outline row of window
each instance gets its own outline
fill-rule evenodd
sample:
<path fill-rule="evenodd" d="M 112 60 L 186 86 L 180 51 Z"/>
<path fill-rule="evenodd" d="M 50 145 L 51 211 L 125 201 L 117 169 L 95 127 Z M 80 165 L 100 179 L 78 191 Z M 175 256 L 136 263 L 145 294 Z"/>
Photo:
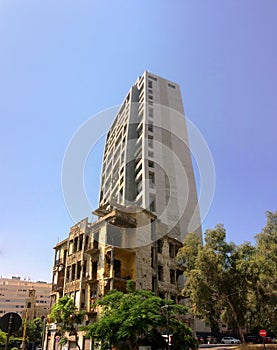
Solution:
<path fill-rule="evenodd" d="M 9 309 L 18 308 L 23 308 L 26 306 L 22 305 L 5 305 L 5 308 Z"/>
<path fill-rule="evenodd" d="M 122 125 L 127 121 L 129 112 L 129 104 L 124 102 L 116 118 L 115 119 L 113 124 L 107 136 L 106 141 L 104 156 L 104 157 L 110 152 L 110 148 L 113 144 L 114 143 L 114 139 L 121 131 Z M 124 133 L 126 130 L 126 124 L 124 127 Z"/>
<path fill-rule="evenodd" d="M 177 281 L 179 277 L 179 276 L 183 274 L 182 271 L 173 269 L 170 269 L 169 274 L 169 280 L 171 284 L 175 284 Z M 158 265 L 157 276 L 157 280 L 161 282 L 164 282 L 164 267 L 162 265 Z"/>
<path fill-rule="evenodd" d="M 158 268 L 158 280 L 160 281 L 164 281 L 164 270 L 163 266 L 159 265 Z M 175 284 L 176 282 L 176 270 L 172 269 L 170 269 L 170 282 L 171 284 Z"/>
<path fill-rule="evenodd" d="M 73 264 L 67 267 L 66 280 L 66 282 L 70 282 L 75 280 L 79 280 L 81 277 L 81 271 L 83 271 L 83 276 L 86 278 L 96 279 L 97 277 L 97 265 L 98 265 L 97 261 L 93 261 L 91 264 L 91 277 L 87 272 L 87 263 L 85 260 L 83 266 L 81 265 L 81 261 L 80 261 L 75 264 Z"/>
<path fill-rule="evenodd" d="M 117 188 L 117 184 L 118 180 L 123 184 L 123 178 L 124 172 L 123 174 L 124 167 L 121 168 L 119 172 L 119 168 L 123 162 L 125 151 L 125 146 L 124 146 L 126 139 L 126 134 L 120 143 L 114 146 L 115 151 L 113 152 L 110 150 L 107 161 L 104 161 L 102 173 L 103 179 L 101 187 L 106 197 L 109 191 L 115 188 Z M 117 142 L 121 141 L 120 137 Z M 112 195 L 114 197 L 115 190 Z M 108 163 L 107 168 L 105 167 Z M 103 194 L 101 198 L 103 198 Z"/>
<path fill-rule="evenodd" d="M 69 282 L 78 279 L 76 280 L 80 279 L 81 275 L 81 261 L 79 261 L 75 264 L 73 264 L 67 267 L 67 271 L 66 276 L 67 280 L 65 281 Z M 86 272 L 86 264 L 84 264 L 83 269 L 84 275 Z"/>
<path fill-rule="evenodd" d="M 153 81 L 157 81 L 157 78 L 154 77 L 150 75 L 148 75 L 148 78 L 151 80 L 148 80 L 148 87 L 151 88 L 153 87 Z M 174 85 L 170 83 L 168 83 L 168 86 L 175 89 L 175 85 Z"/>
<path fill-rule="evenodd" d="M 69 241 L 69 254 L 76 253 L 74 252 L 80 251 L 82 250 L 83 244 L 83 236 L 82 234 Z"/>
<path fill-rule="evenodd" d="M 83 245 L 83 234 L 80 234 L 80 235 L 69 241 L 69 255 L 76 252 L 81 251 L 82 251 Z M 86 250 L 88 249 L 89 241 L 89 237 L 87 234 L 85 237 L 85 243 L 84 249 Z M 97 244 L 98 244 L 99 234 L 99 232 L 97 235 L 96 233 L 94 237 L 98 236 L 97 240 Z M 66 255 L 66 252 L 65 253 Z"/>
<path fill-rule="evenodd" d="M 175 245 L 171 243 L 170 242 L 168 247 L 169 249 L 169 254 L 170 258 L 175 258 L 178 252 L 179 248 Z M 158 253 L 163 253 L 163 241 L 164 240 L 160 239 L 157 242 L 157 249 Z"/>

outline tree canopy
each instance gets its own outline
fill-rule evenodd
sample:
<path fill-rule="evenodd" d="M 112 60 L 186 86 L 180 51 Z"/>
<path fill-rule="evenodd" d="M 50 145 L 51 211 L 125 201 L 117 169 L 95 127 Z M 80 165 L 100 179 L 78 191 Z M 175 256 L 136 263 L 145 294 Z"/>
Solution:
<path fill-rule="evenodd" d="M 34 320 L 30 321 L 28 321 L 27 326 L 27 333 L 28 341 L 38 343 L 40 343 L 42 339 L 43 333 L 43 320 L 40 318 L 35 318 Z"/>
<path fill-rule="evenodd" d="M 255 286 L 254 294 L 255 298 L 254 308 L 255 312 L 251 320 L 254 326 L 260 324 L 269 331 L 277 334 L 277 320 L 276 316 L 277 312 L 277 213 L 267 212 L 267 223 L 262 232 L 256 235 L 257 249 L 256 264 L 255 266 L 259 277 Z"/>
<path fill-rule="evenodd" d="M 193 233 L 187 235 L 184 242 L 184 246 L 178 251 L 178 259 L 185 269 L 184 274 L 186 278 L 184 293 L 190 297 L 193 313 L 197 316 L 204 319 L 210 326 L 214 335 L 218 334 L 220 322 L 227 324 L 229 328 L 237 329 L 242 340 L 244 340 L 243 329 L 246 325 L 250 331 L 257 327 L 264 327 L 273 332 L 277 331 L 276 323 L 277 299 L 276 291 L 277 283 L 277 213 L 267 212 L 267 224 L 260 234 L 256 235 L 256 245 L 252 245 L 248 242 L 238 245 L 226 242 L 226 230 L 222 225 L 218 225 L 212 230 L 206 230 L 204 239 L 206 244 L 202 245 L 198 237 Z"/>
<path fill-rule="evenodd" d="M 82 322 L 86 313 L 78 310 L 74 303 L 74 300 L 68 296 L 64 296 L 57 301 L 53 306 L 50 313 L 50 321 L 57 323 L 58 327 L 61 337 L 59 343 L 61 345 L 66 344 L 68 341 L 67 335 L 66 337 L 67 331 L 70 335 L 74 335 L 75 337 L 76 346 L 80 349 L 78 342 L 78 327 Z"/>
<path fill-rule="evenodd" d="M 193 345 L 193 340 L 191 332 L 180 319 L 188 310 L 183 306 L 174 304 L 173 301 L 166 301 L 154 295 L 152 292 L 143 290 L 135 290 L 131 281 L 128 281 L 127 292 L 126 294 L 119 291 L 113 290 L 96 303 L 101 306 L 102 311 L 97 321 L 87 326 L 87 335 L 93 338 L 96 342 L 100 344 L 102 350 L 107 349 L 122 342 L 127 342 L 130 349 L 137 349 L 138 345 L 146 341 L 162 341 L 162 338 L 158 331 L 168 331 L 172 334 L 178 347 L 181 338 L 182 346 L 178 349 L 186 349 L 184 344 Z"/>

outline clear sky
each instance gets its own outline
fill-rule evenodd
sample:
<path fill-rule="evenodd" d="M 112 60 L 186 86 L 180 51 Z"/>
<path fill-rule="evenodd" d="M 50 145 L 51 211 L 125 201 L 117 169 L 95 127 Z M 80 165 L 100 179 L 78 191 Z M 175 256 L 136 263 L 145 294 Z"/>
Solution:
<path fill-rule="evenodd" d="M 35 280 L 51 281 L 54 245 L 68 235 L 69 228 L 74 224 L 64 203 L 61 182 L 62 163 L 67 145 L 78 128 L 92 116 L 123 101 L 129 88 L 146 69 L 181 85 L 185 114 L 198 127 L 208 144 L 214 160 L 216 175 L 216 188 L 212 208 L 203 223 L 203 231 L 221 222 L 227 229 L 227 240 L 238 244 L 252 240 L 265 224 L 265 211 L 276 211 L 277 184 L 276 153 L 277 100 L 276 96 L 277 74 L 277 0 L 154 0 L 150 1 L 36 0 L 0 0 L 0 63 L 1 175 L 0 275 L 7 278 L 16 275 Z M 103 141 L 99 142 L 89 158 L 85 173 L 85 184 L 92 207 L 97 207 Z"/>

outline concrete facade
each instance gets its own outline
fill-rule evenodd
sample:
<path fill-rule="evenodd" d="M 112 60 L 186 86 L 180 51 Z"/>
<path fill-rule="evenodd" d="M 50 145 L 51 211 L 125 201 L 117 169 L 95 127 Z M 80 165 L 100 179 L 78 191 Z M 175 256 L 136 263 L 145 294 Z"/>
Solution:
<path fill-rule="evenodd" d="M 170 235 L 182 242 L 187 232 L 195 231 L 202 240 L 201 225 L 193 170 L 180 88 L 177 84 L 145 71 L 130 89 L 120 108 L 116 117 L 107 135 L 103 159 L 99 207 L 108 203 L 119 204 L 124 206 L 131 205 L 136 205 L 152 212 L 167 226 L 167 230 Z"/>

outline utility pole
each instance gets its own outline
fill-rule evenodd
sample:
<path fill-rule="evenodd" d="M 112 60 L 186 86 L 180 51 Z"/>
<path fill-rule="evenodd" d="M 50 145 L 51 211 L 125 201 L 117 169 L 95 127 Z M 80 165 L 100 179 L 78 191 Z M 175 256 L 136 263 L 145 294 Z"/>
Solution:
<path fill-rule="evenodd" d="M 25 316 L 25 321 L 24 323 L 23 334 L 21 348 L 23 350 L 25 350 L 26 334 L 27 330 L 28 314 L 28 304 L 27 306 Z"/>

